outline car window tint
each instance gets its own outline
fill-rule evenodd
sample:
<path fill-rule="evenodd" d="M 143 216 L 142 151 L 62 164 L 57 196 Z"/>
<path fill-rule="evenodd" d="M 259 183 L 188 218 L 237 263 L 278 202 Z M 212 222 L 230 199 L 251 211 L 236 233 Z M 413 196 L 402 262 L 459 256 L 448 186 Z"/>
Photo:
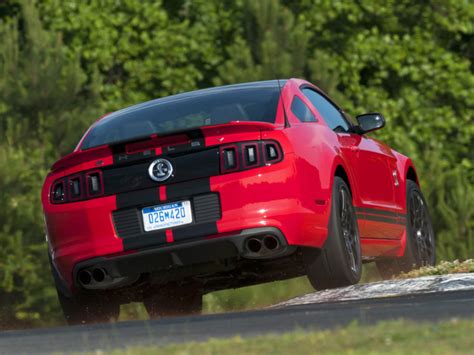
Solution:
<path fill-rule="evenodd" d="M 317 122 L 316 118 L 307 106 L 298 96 L 294 96 L 294 98 L 291 105 L 291 110 L 296 117 L 302 122 Z"/>
<path fill-rule="evenodd" d="M 234 121 L 253 121 L 274 123 L 276 119 L 276 114 L 280 93 L 280 87 L 274 83 L 266 86 L 249 86 L 245 87 L 239 86 L 220 87 L 175 95 L 137 105 L 112 113 L 95 124 L 83 141 L 80 149 L 86 149 L 106 144 L 110 144 L 144 138 L 153 134 L 164 135 L 179 131 L 195 129 L 204 126 L 224 124 Z"/>
<path fill-rule="evenodd" d="M 336 107 L 320 94 L 313 90 L 305 87 L 302 91 L 303 93 L 311 102 L 331 129 L 342 132 L 346 132 L 350 130 L 350 126 Z"/>

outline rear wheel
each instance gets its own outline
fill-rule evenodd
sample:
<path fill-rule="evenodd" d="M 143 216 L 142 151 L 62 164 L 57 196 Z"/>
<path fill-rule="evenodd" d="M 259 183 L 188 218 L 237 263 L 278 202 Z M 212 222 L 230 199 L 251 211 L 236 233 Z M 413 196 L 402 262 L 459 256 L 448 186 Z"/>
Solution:
<path fill-rule="evenodd" d="M 305 259 L 308 278 L 314 288 L 319 290 L 346 286 L 358 283 L 360 279 L 362 267 L 359 234 L 357 222 L 350 191 L 343 179 L 335 177 L 333 186 L 331 211 L 329 225 L 328 237 L 322 250 L 306 250 L 305 255 Z"/>
<path fill-rule="evenodd" d="M 120 303 L 116 302 L 111 296 L 105 294 L 85 293 L 79 293 L 73 296 L 68 297 L 63 294 L 64 290 L 64 285 L 62 290 L 60 279 L 55 267 L 54 268 L 50 254 L 48 253 L 51 270 L 55 285 L 60 305 L 67 323 L 70 325 L 98 323 L 108 322 L 118 320 L 120 312 Z"/>
<path fill-rule="evenodd" d="M 185 315 L 200 314 L 202 310 L 202 294 L 197 290 L 189 288 L 184 288 L 177 286 L 167 286 L 167 287 L 151 292 L 144 299 L 144 305 L 151 319 L 167 316 L 172 316 Z"/>
<path fill-rule="evenodd" d="M 430 266 L 435 264 L 435 238 L 431 220 L 426 202 L 420 189 L 416 183 L 407 179 L 407 208 L 406 245 L 403 257 L 397 258 L 380 260 L 376 262 L 379 272 L 383 278 L 387 279 L 402 272 L 407 272 L 413 269 L 423 266 Z"/>
<path fill-rule="evenodd" d="M 96 295 L 82 294 L 69 298 L 58 291 L 58 298 L 66 320 L 69 325 L 98 323 L 102 323 L 119 320 L 118 319 L 120 312 L 120 304 L 104 295 Z"/>

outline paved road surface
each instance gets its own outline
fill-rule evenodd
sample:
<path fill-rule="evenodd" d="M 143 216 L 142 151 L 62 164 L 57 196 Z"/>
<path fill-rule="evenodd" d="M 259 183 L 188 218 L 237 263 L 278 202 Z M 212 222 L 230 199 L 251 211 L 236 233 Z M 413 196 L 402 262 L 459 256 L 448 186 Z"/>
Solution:
<path fill-rule="evenodd" d="M 371 324 L 377 321 L 402 318 L 420 321 L 435 321 L 452 318 L 474 317 L 474 290 L 465 290 L 423 294 L 407 295 L 396 297 L 296 305 L 280 308 L 246 312 L 218 314 L 188 317 L 167 318 L 153 321 L 133 321 L 87 326 L 35 329 L 19 331 L 7 331 L 0 334 L 0 353 L 36 353 L 104 350 L 135 345 L 165 344 L 173 342 L 202 341 L 212 337 L 230 337 L 235 335 L 252 336 L 268 333 L 276 333 L 290 331 L 296 329 L 327 329 L 347 324 L 355 320 L 361 324 Z"/>

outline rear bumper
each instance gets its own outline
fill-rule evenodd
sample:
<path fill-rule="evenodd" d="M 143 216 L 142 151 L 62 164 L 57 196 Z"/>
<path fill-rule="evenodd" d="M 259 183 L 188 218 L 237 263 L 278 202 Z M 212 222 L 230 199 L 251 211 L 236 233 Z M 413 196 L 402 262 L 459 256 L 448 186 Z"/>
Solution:
<path fill-rule="evenodd" d="M 66 282 L 68 288 L 72 290 L 77 286 L 76 271 L 87 266 L 90 261 L 98 263 L 117 258 L 128 260 L 130 254 L 139 259 L 150 251 L 165 255 L 175 248 L 182 247 L 190 253 L 203 258 L 213 257 L 215 252 L 206 248 L 194 250 L 195 242 L 212 238 L 221 240 L 230 236 L 235 238 L 234 249 L 240 252 L 239 246 L 244 239 L 240 231 L 255 230 L 261 228 L 275 228 L 283 236 L 285 245 L 296 246 L 321 247 L 326 239 L 329 213 L 330 186 L 321 186 L 318 170 L 291 153 L 285 155 L 284 160 L 276 164 L 246 171 L 215 176 L 208 178 L 104 197 L 91 200 L 52 206 L 45 195 L 43 199 L 51 255 L 58 272 Z M 114 218 L 117 212 L 136 209 L 135 216 L 140 224 L 140 211 L 142 207 L 188 199 L 203 206 L 209 203 L 196 198 L 218 194 L 221 212 L 217 220 L 205 220 L 214 214 L 208 209 L 201 209 L 202 221 L 196 213 L 196 224 L 145 234 L 139 229 L 128 229 L 129 235 L 122 235 Z M 131 279 L 117 280 L 113 287 L 128 283 Z M 125 273 L 116 273 L 112 267 L 111 275 L 132 277 Z M 125 220 L 132 215 L 124 215 Z"/>
<path fill-rule="evenodd" d="M 228 259 L 264 259 L 277 258 L 289 255 L 296 251 L 296 246 L 289 246 L 281 231 L 276 228 L 267 227 L 243 230 L 235 235 L 216 238 L 206 238 L 157 248 L 147 249 L 123 255 L 93 258 L 79 263 L 75 266 L 73 273 L 74 285 L 80 289 L 111 289 L 126 286 L 132 284 L 143 274 L 161 273 L 166 272 L 171 273 L 174 269 L 190 267 L 188 275 L 190 277 L 199 275 L 200 267 L 210 263 L 217 264 L 221 261 L 224 265 Z M 269 236 L 274 237 L 278 242 L 278 246 L 272 250 L 266 250 L 262 253 L 254 253 L 247 248 L 247 244 L 250 239 L 262 239 Z M 85 273 L 93 274 L 97 270 L 101 270 L 105 276 L 103 280 L 98 282 L 93 278 L 85 284 L 82 277 Z"/>

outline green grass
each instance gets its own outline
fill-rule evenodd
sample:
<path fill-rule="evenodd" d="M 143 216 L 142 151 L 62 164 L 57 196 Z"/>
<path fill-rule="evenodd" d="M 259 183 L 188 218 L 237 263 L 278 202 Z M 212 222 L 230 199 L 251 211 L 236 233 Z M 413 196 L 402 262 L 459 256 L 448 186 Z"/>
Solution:
<path fill-rule="evenodd" d="M 466 320 L 453 320 L 436 323 L 416 323 L 400 320 L 380 323 L 373 326 L 361 326 L 354 324 L 339 329 L 328 331 L 296 331 L 278 335 L 267 335 L 254 338 L 243 339 L 239 337 L 227 339 L 212 339 L 206 342 L 195 342 L 157 347 L 136 347 L 110 352 L 115 355 L 176 354 L 182 355 L 193 354 L 205 355 L 210 354 L 242 355 L 247 354 L 312 354 L 319 353 L 378 354 L 383 352 L 393 354 L 465 354 L 472 353 L 474 346 L 474 319 Z"/>
<path fill-rule="evenodd" d="M 438 265 L 431 267 L 425 267 L 405 273 L 401 274 L 396 278 L 402 278 L 406 279 L 411 278 L 434 275 L 441 275 L 457 273 L 474 273 L 474 259 L 469 259 L 462 262 L 455 260 L 450 262 L 446 261 L 441 261 Z"/>

